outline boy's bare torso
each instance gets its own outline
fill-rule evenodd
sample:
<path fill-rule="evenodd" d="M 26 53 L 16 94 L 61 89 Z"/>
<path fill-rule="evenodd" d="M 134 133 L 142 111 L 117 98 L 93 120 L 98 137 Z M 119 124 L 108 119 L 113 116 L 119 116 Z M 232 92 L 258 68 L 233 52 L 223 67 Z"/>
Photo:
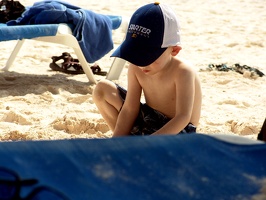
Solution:
<path fill-rule="evenodd" d="M 164 69 L 163 70 L 162 74 L 148 75 L 144 74 L 139 67 L 134 70 L 139 83 L 143 90 L 146 103 L 154 109 L 159 111 L 168 117 L 173 118 L 178 110 L 182 111 L 182 108 L 176 108 L 176 105 L 184 105 L 179 101 L 184 101 L 184 99 L 192 99 L 192 113 L 190 119 L 191 123 L 197 126 L 199 121 L 200 116 L 201 104 L 201 92 L 199 79 L 193 69 L 189 66 L 183 62 L 175 58 L 171 65 Z M 186 76 L 195 80 L 191 81 L 185 77 L 184 78 L 184 73 L 189 74 Z M 186 90 L 190 90 L 194 88 L 193 93 L 194 94 L 188 94 L 193 92 Z M 190 83 L 194 84 L 192 88 Z M 192 95 L 188 97 L 187 95 Z"/>

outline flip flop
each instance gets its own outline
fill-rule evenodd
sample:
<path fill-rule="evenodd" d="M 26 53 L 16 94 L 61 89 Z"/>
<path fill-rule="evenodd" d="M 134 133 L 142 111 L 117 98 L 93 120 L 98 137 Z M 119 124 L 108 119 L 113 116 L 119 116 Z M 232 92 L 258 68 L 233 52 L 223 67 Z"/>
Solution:
<path fill-rule="evenodd" d="M 68 52 L 63 52 L 61 56 L 52 56 L 51 59 L 53 60 L 51 64 L 50 62 L 50 68 L 55 71 L 58 71 L 69 74 L 84 74 L 83 68 L 82 67 L 78 59 L 74 59 Z M 90 67 L 93 73 L 93 74 L 105 76 L 108 73 L 106 72 L 101 70 L 101 69 L 98 64 L 94 64 L 94 65 Z M 62 59 L 64 61 L 59 66 L 56 62 L 60 60 Z"/>
<path fill-rule="evenodd" d="M 253 67 L 252 67 L 245 65 L 241 65 L 237 63 L 229 67 L 225 64 L 219 64 L 217 65 L 213 64 L 209 64 L 207 69 L 211 71 L 213 70 L 229 72 L 227 71 L 234 71 L 238 73 L 243 74 L 247 71 L 251 72 L 252 75 L 250 76 L 256 76 L 256 75 L 260 77 L 265 76 L 265 74 L 259 70 Z"/>
<path fill-rule="evenodd" d="M 69 58 L 70 54 L 66 52 L 63 52 L 61 56 L 52 56 L 51 59 L 52 59 L 54 63 L 58 61 L 59 60 L 63 59 L 64 61 L 68 56 Z"/>
<path fill-rule="evenodd" d="M 74 59 L 68 52 L 63 52 L 61 56 L 52 56 L 51 59 L 53 60 L 51 64 L 50 62 L 50 68 L 55 71 L 58 71 L 63 72 L 69 74 L 84 74 L 84 72 L 81 65 L 79 63 L 78 59 Z M 60 65 L 59 66 L 56 62 L 62 59 L 63 61 L 64 62 Z"/>
<path fill-rule="evenodd" d="M 241 65 L 237 63 L 233 65 L 233 69 L 237 72 L 241 74 L 242 74 L 246 71 L 250 71 L 250 72 L 259 76 L 260 77 L 264 76 L 265 74 L 259 70 L 253 67 L 252 67 L 245 65 Z"/>
<path fill-rule="evenodd" d="M 90 67 L 93 72 L 93 74 L 104 76 L 108 73 L 105 71 L 101 71 L 101 67 L 100 69 L 99 65 L 95 64 L 94 65 Z"/>
<path fill-rule="evenodd" d="M 213 64 L 209 64 L 208 67 L 209 70 L 213 70 L 222 71 L 228 72 L 228 71 L 232 70 L 232 68 L 227 66 L 226 64 L 219 64 L 217 65 Z"/>
<path fill-rule="evenodd" d="M 59 65 L 53 62 L 52 63 L 51 62 L 49 66 L 52 70 L 57 71 L 58 71 L 68 74 L 84 74 L 84 71 L 82 70 L 75 70 L 77 69 L 71 70 L 71 67 L 67 68 L 67 69 L 62 67 L 62 66 Z M 74 69 L 74 66 L 73 67 Z"/>

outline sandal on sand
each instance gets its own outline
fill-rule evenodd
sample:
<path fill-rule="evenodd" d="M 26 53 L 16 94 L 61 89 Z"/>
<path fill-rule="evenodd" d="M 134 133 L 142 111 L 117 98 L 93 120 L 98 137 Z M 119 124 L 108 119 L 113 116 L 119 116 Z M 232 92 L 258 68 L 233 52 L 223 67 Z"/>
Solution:
<path fill-rule="evenodd" d="M 52 62 L 57 62 L 57 61 L 62 59 L 63 61 L 64 59 L 64 62 L 72 61 L 77 62 L 79 62 L 78 59 L 71 58 L 73 57 L 69 54 L 71 53 L 65 52 L 63 52 L 61 56 L 53 56 L 50 58 L 54 61 Z"/>
<path fill-rule="evenodd" d="M 51 60 L 52 59 L 53 60 L 51 64 L 50 62 L 50 68 L 55 71 L 58 71 L 63 72 L 67 74 L 84 74 L 82 67 L 79 62 L 78 59 L 74 59 L 68 52 L 63 52 L 61 56 L 52 56 Z M 63 61 L 60 65 L 55 62 L 60 61 L 58 60 L 63 60 Z"/>
<path fill-rule="evenodd" d="M 84 72 L 81 68 L 81 70 L 75 70 L 80 67 L 81 67 L 80 64 L 73 64 L 72 62 L 71 66 L 69 65 L 66 67 L 65 68 L 62 64 L 61 66 L 57 64 L 52 62 L 53 63 L 49 63 L 51 64 L 49 65 L 51 69 L 55 71 L 59 71 L 67 74 L 84 74 Z M 70 68 L 73 67 L 72 69 Z"/>
<path fill-rule="evenodd" d="M 99 65 L 95 64 L 94 65 L 90 67 L 93 72 L 93 74 L 105 76 L 107 73 L 106 71 L 101 71 L 101 67 L 100 69 Z"/>
<path fill-rule="evenodd" d="M 256 68 L 245 65 L 241 65 L 237 63 L 233 65 L 233 69 L 237 72 L 241 74 L 244 74 L 245 71 L 249 71 L 250 72 L 254 75 L 256 75 L 260 77 L 264 76 L 264 73 L 257 69 Z"/>
<path fill-rule="evenodd" d="M 228 72 L 229 71 L 233 69 L 229 67 L 225 64 L 219 64 L 217 65 L 213 64 L 209 64 L 208 67 L 209 70 L 213 70 L 222 71 Z"/>
<path fill-rule="evenodd" d="M 68 74 L 84 74 L 84 73 L 83 69 L 78 59 L 74 59 L 68 52 L 64 52 L 61 56 L 52 56 L 52 63 L 50 63 L 50 68 L 55 71 L 59 71 Z M 92 72 L 97 75 L 102 75 L 104 76 L 108 73 L 100 70 L 102 69 L 97 65 L 95 63 L 91 68 Z M 64 62 L 60 64 L 62 65 L 58 65 L 56 62 L 62 59 L 63 61 Z"/>
<path fill-rule="evenodd" d="M 209 64 L 207 70 L 212 71 L 212 70 L 223 71 L 227 72 L 230 71 L 234 71 L 238 73 L 243 74 L 247 71 L 249 71 L 251 74 L 251 76 L 257 76 L 261 77 L 264 76 L 264 73 L 257 69 L 256 68 L 245 65 L 241 65 L 237 63 L 229 67 L 225 64 L 219 64 L 217 65 L 213 64 Z"/>

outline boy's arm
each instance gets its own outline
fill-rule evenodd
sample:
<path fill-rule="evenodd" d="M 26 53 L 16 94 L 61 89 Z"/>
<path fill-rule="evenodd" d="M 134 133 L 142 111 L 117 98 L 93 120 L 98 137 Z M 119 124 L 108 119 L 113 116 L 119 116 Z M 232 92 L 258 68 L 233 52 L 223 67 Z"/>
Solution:
<path fill-rule="evenodd" d="M 174 117 L 166 124 L 160 129 L 151 135 L 164 134 L 176 134 L 183 130 L 188 124 L 190 121 L 192 113 L 194 101 L 195 91 L 195 73 L 192 69 L 184 68 L 186 69 L 182 69 L 181 74 L 179 71 L 179 74 L 176 79 L 175 84 L 177 97 L 176 95 L 176 113 Z"/>
<path fill-rule="evenodd" d="M 125 101 L 119 114 L 113 135 L 113 137 L 130 135 L 129 134 L 132 128 L 136 118 L 139 112 L 140 102 L 141 92 L 142 90 L 140 85 L 135 75 L 135 70 L 137 70 L 137 67 L 131 64 L 128 68 L 128 89 Z"/>

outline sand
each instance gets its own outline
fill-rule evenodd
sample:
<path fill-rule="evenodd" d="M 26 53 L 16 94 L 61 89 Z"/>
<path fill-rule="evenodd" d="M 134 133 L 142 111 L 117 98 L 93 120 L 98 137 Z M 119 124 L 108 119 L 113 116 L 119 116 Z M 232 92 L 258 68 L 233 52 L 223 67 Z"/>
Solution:
<path fill-rule="evenodd" d="M 248 72 L 242 74 L 232 71 L 226 72 L 206 70 L 209 64 L 219 64 L 224 63 L 230 66 L 236 63 L 257 68 L 266 74 L 266 23 L 265 2 L 258 0 L 215 1 L 207 0 L 182 0 L 178 1 L 170 0 L 160 2 L 170 4 L 176 12 L 180 20 L 182 31 L 182 43 L 183 49 L 178 56 L 186 59 L 192 62 L 201 79 L 203 95 L 202 113 L 198 132 L 209 134 L 231 134 L 238 135 L 255 140 L 266 116 L 266 77 L 254 77 Z M 85 75 L 69 75 L 49 70 L 49 65 L 52 56 L 59 56 L 63 52 L 70 52 L 75 57 L 73 50 L 64 46 L 50 43 L 38 42 L 28 40 L 8 73 L 0 71 L 0 141 L 35 140 L 48 140 L 78 138 L 111 138 L 112 133 L 98 111 L 92 99 L 92 92 L 95 85 L 89 83 Z M 71 4 L 103 14 L 112 14 L 130 17 L 137 8 L 151 1 L 136 0 L 132 2 L 118 0 L 114 1 L 100 0 L 94 3 L 84 0 L 76 1 L 72 0 Z M 1 43 L 0 66 L 4 66 L 7 58 L 17 41 L 10 41 Z M 113 59 L 109 57 L 112 51 L 97 62 L 103 70 L 108 71 Z M 127 65 L 123 71 L 119 80 L 115 81 L 126 88 L 127 82 Z M 115 48 L 122 41 L 124 34 L 118 30 L 113 33 Z M 22 5 L 31 6 L 35 1 L 25 0 Z M 97 80 L 105 79 L 105 76 L 96 76 Z"/>

